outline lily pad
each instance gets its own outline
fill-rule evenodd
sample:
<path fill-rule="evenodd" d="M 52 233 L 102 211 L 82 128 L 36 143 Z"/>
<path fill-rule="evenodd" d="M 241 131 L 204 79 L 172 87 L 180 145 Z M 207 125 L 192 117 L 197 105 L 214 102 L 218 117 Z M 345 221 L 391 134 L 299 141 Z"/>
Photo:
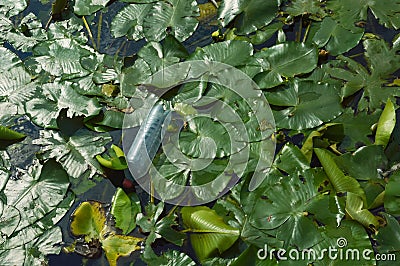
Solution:
<path fill-rule="evenodd" d="M 340 104 L 340 98 L 335 87 L 329 84 L 318 84 L 308 81 L 302 81 L 296 79 L 287 86 L 266 91 L 265 95 L 269 103 L 281 107 L 288 107 L 286 108 L 279 108 L 282 110 L 273 110 L 273 111 L 277 127 L 283 128 L 299 130 L 317 127 L 318 126 L 333 119 L 342 113 L 342 108 Z"/>
<path fill-rule="evenodd" d="M 159 1 L 153 5 L 145 19 L 143 24 L 144 30 L 144 34 L 149 41 L 159 41 L 166 37 L 169 32 L 179 41 L 184 41 L 191 36 L 196 29 L 198 24 L 197 16 L 199 16 L 199 10 L 195 1 L 166 0 L 168 1 Z"/>
<path fill-rule="evenodd" d="M 69 175 L 73 178 L 92 178 L 97 174 L 102 173 L 101 167 L 94 157 L 99 154 L 105 151 L 104 147 L 111 139 L 107 134 L 95 136 L 85 131 L 81 131 L 69 138 L 69 140 L 65 140 L 59 132 L 51 131 L 42 131 L 41 139 L 34 140 L 34 144 L 42 145 L 41 152 L 41 156 L 43 159 L 54 158 L 63 165 Z"/>
<path fill-rule="evenodd" d="M 285 78 L 293 77 L 299 74 L 308 73 L 317 67 L 318 55 L 316 47 L 307 45 L 303 43 L 290 42 L 286 42 L 271 47 L 263 51 L 256 53 L 254 57 L 261 59 L 263 62 L 265 70 L 254 78 L 255 80 L 261 88 L 271 88 L 280 84 L 282 84 Z"/>
<path fill-rule="evenodd" d="M 251 33 L 269 24 L 276 16 L 278 11 L 279 1 L 247 0 L 236 0 L 228 1 L 224 0 L 221 4 L 218 10 L 218 17 L 221 22 L 222 26 L 226 26 L 235 19 L 235 27 L 238 28 L 238 33 L 243 35 Z"/>

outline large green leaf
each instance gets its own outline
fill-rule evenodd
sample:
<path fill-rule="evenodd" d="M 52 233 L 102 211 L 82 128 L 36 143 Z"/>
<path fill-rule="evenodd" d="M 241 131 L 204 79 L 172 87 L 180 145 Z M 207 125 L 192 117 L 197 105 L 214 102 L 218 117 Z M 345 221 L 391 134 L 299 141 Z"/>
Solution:
<path fill-rule="evenodd" d="M 273 111 L 277 127 L 283 128 L 299 130 L 317 127 L 323 123 L 331 120 L 338 116 L 342 113 L 342 108 L 340 104 L 340 99 L 335 87 L 328 84 L 319 84 L 309 81 L 299 81 L 297 79 L 286 86 L 266 91 L 265 96 L 270 104 L 281 107 L 288 107 L 286 108 L 279 108 L 279 110 Z"/>
<path fill-rule="evenodd" d="M 188 125 L 189 131 L 184 131 L 180 133 L 179 144 L 182 152 L 189 156 L 197 158 L 212 158 L 216 157 L 220 158 L 231 155 L 231 148 L 229 134 L 225 128 L 220 123 L 211 121 L 211 118 L 201 117 L 197 117 L 189 121 Z"/>
<path fill-rule="evenodd" d="M 42 84 L 41 93 L 46 97 L 38 97 L 30 100 L 25 103 L 25 111 L 34 123 L 45 128 L 58 128 L 57 119 L 59 116 L 62 109 L 67 109 L 67 116 L 71 118 L 74 116 L 92 117 L 100 113 L 101 107 L 97 99 L 84 96 L 76 92 L 69 84 L 48 83 L 43 85 Z"/>
<path fill-rule="evenodd" d="M 181 211 L 183 222 L 187 231 L 190 232 L 191 243 L 200 261 L 202 261 L 216 254 L 221 254 L 232 246 L 238 239 L 240 234 L 239 229 L 237 229 L 224 223 L 223 219 L 212 210 L 204 206 L 200 206 L 196 207 L 184 207 Z"/>
<path fill-rule="evenodd" d="M 82 66 L 81 61 L 93 54 L 89 49 L 89 47 L 84 47 L 74 40 L 67 38 L 59 39 L 43 42 L 34 47 L 33 52 L 34 56 L 33 60 L 45 71 L 54 76 L 60 76 L 67 78 L 82 77 L 88 75 L 90 72 Z"/>
<path fill-rule="evenodd" d="M 276 17 L 278 10 L 278 1 L 273 0 L 269 1 L 261 0 L 223 0 L 220 6 L 218 11 L 219 15 L 219 19 L 223 26 L 227 26 L 232 20 L 236 18 L 234 26 L 238 29 L 238 34 L 247 34 L 255 31 L 269 24 Z"/>
<path fill-rule="evenodd" d="M 398 220 L 394 217 L 388 214 L 384 213 L 383 212 L 383 216 L 386 220 L 386 226 L 380 229 L 375 238 L 378 244 L 377 249 L 379 253 L 383 255 L 388 255 L 385 257 L 389 258 L 389 254 L 392 259 L 388 259 L 387 262 L 383 261 L 379 265 L 383 264 L 384 265 L 393 265 L 393 261 L 400 255 L 400 226 Z"/>
<path fill-rule="evenodd" d="M 330 17 L 326 17 L 319 25 L 319 28 L 311 40 L 319 47 L 324 47 L 330 54 L 334 55 L 338 55 L 348 51 L 357 45 L 361 39 L 364 33 L 363 29 L 359 28 L 355 28 L 351 30 L 346 29 L 337 22 Z"/>
<path fill-rule="evenodd" d="M 69 140 L 65 140 L 59 132 L 51 131 L 42 131 L 41 139 L 34 140 L 34 144 L 42 145 L 41 152 L 41 157 L 45 159 L 54 158 L 63 165 L 64 168 L 72 178 L 89 178 L 89 179 L 102 172 L 101 167 L 95 159 L 95 156 L 105 151 L 104 146 L 112 139 L 106 134 L 94 136 L 88 132 L 80 131 L 76 134 L 70 137 Z"/>
<path fill-rule="evenodd" d="M 342 0 L 333 0 L 328 2 L 327 7 L 331 10 L 335 10 L 334 15 L 340 22 L 343 26 L 349 29 L 354 27 L 354 23 L 367 20 L 368 8 L 377 19 L 379 23 L 386 26 L 387 28 L 391 28 L 400 29 L 400 19 L 397 15 L 400 11 L 400 0 L 369 0 L 371 1 L 361 0 L 350 1 Z"/>
<path fill-rule="evenodd" d="M 384 40 L 368 39 L 363 42 L 365 50 L 365 58 L 368 63 L 368 70 L 361 64 L 349 58 L 342 55 L 338 55 L 340 66 L 333 64 L 325 70 L 334 78 L 345 81 L 342 90 L 342 97 L 348 97 L 363 89 L 363 97 L 358 106 L 360 111 L 361 110 L 367 109 L 371 111 L 376 109 L 386 102 L 388 98 L 395 102 L 395 96 L 400 95 L 400 89 L 398 86 L 390 87 L 386 85 L 391 78 L 391 74 L 400 68 L 400 57 L 397 53 L 397 49 L 391 49 Z"/>
<path fill-rule="evenodd" d="M 110 212 L 115 218 L 116 226 L 121 229 L 123 234 L 129 234 L 136 226 L 136 216 L 141 210 L 140 202 L 136 195 L 128 195 L 120 188 L 118 188 L 113 197 L 112 204 Z"/>
<path fill-rule="evenodd" d="M 0 248 L 0 259 L 4 265 L 23 265 L 25 266 L 34 265 L 36 266 L 49 264 L 48 263 L 47 255 L 57 255 L 61 252 L 62 236 L 61 228 L 57 227 L 53 227 L 28 243 L 11 249 L 4 249 Z"/>
<path fill-rule="evenodd" d="M 396 114 L 394 106 L 390 99 L 389 98 L 382 113 L 379 119 L 377 126 L 375 138 L 375 144 L 378 145 L 382 145 L 386 147 L 390 139 L 390 137 L 394 129 L 396 122 Z"/>
<path fill-rule="evenodd" d="M 328 177 L 334 188 L 336 193 L 341 193 L 350 192 L 360 197 L 365 204 L 366 202 L 366 198 L 365 193 L 356 179 L 350 176 L 344 174 L 339 168 L 335 162 L 332 156 L 328 151 L 324 149 L 316 148 L 314 150 Z"/>
<path fill-rule="evenodd" d="M 324 9 L 323 3 L 317 0 L 292 0 L 290 4 L 285 10 L 285 12 L 286 12 L 293 17 L 298 16 L 303 16 L 305 15 L 310 16 L 311 19 L 316 20 L 320 20 L 327 15 Z"/>
<path fill-rule="evenodd" d="M 313 46 L 309 46 L 303 43 L 291 42 L 288 42 L 276 45 L 255 54 L 255 57 L 263 60 L 265 67 L 265 71 L 255 76 L 255 80 L 261 88 L 271 88 L 284 82 L 284 78 L 293 77 L 299 74 L 308 73 L 317 67 L 318 55 L 317 48 Z"/>
<path fill-rule="evenodd" d="M 43 165 L 37 165 L 31 166 L 25 174 L 18 180 L 9 179 L 2 192 L 4 196 L 4 202 L 5 206 L 1 215 L 1 232 L 8 236 L 36 222 L 52 211 L 63 199 L 69 186 L 69 181 L 66 172 L 62 169 L 58 163 L 53 160 L 49 160 Z"/>
<path fill-rule="evenodd" d="M 28 5 L 28 1 L 24 0 L 15 1 L 11 0 L 3 0 L 0 7 L 0 12 L 8 17 L 11 17 L 16 15 L 23 11 L 27 6 Z"/>
<path fill-rule="evenodd" d="M 340 168 L 349 175 L 359 180 L 371 180 L 375 179 L 380 178 L 380 171 L 387 168 L 388 163 L 388 159 L 385 154 L 382 146 L 374 145 L 364 146 L 358 149 L 352 153 L 346 153 L 340 156 L 334 158 L 334 160 L 339 168 Z"/>
<path fill-rule="evenodd" d="M 294 245 L 301 249 L 310 247 L 318 243 L 321 239 L 317 229 L 312 220 L 308 216 L 308 210 L 311 205 L 320 200 L 324 197 L 318 193 L 314 185 L 314 178 L 311 169 L 296 173 L 291 173 L 291 175 L 285 178 L 280 182 L 267 188 L 256 200 L 254 207 L 250 214 L 250 223 L 255 227 L 261 229 L 276 229 L 269 234 L 274 235 L 280 240 L 284 241 L 284 246 Z"/>
<path fill-rule="evenodd" d="M 216 61 L 234 66 L 238 66 L 246 64 L 250 59 L 250 58 L 253 53 L 253 48 L 251 44 L 247 42 L 239 41 L 227 41 L 223 42 L 212 44 L 203 48 L 197 49 L 195 53 L 189 59 L 196 60 L 205 60 Z"/>
<path fill-rule="evenodd" d="M 193 34 L 197 27 L 199 21 L 195 18 L 199 15 L 199 12 L 196 1 L 168 0 L 166 1 L 159 1 L 153 5 L 145 19 L 143 24 L 144 30 L 144 34 L 147 40 L 152 41 L 150 40 L 158 41 L 162 40 L 167 35 L 168 31 L 180 41 L 184 41 Z"/>
<path fill-rule="evenodd" d="M 27 100 L 31 99 L 34 95 L 37 89 L 37 84 L 31 81 L 31 75 L 30 75 L 17 55 L 13 53 L 9 50 L 3 47 L 0 47 L 0 57 L 3 63 L 0 67 L 0 97 L 5 98 L 9 102 L 15 104 L 19 106 Z"/>
<path fill-rule="evenodd" d="M 144 38 L 143 29 L 143 23 L 152 5 L 148 4 L 133 4 L 127 6 L 120 10 L 118 14 L 113 18 L 111 25 L 111 32 L 115 38 L 126 36 L 128 39 L 137 40 Z"/>
<path fill-rule="evenodd" d="M 351 109 L 346 109 L 344 113 L 340 116 L 331 122 L 338 123 L 342 123 L 344 132 L 344 137 L 340 146 L 342 148 L 348 150 L 354 150 L 356 146 L 361 145 L 368 145 L 373 143 L 369 137 L 372 133 L 371 126 L 378 121 L 381 112 L 378 110 L 372 113 L 368 113 L 367 110 L 356 113 Z"/>
<path fill-rule="evenodd" d="M 394 215 L 400 215 L 400 188 L 399 184 L 400 180 L 400 172 L 398 171 L 396 172 L 390 176 L 388 184 L 386 186 L 384 198 L 384 206 L 387 213 Z"/>
<path fill-rule="evenodd" d="M 21 19 L 18 27 L 14 26 L 9 28 L 0 39 L 3 37 L 8 42 L 12 44 L 15 49 L 25 52 L 31 52 L 32 48 L 40 42 L 46 40 L 47 38 L 45 30 L 44 31 L 41 21 L 32 13 L 30 13 Z M 5 24 L 5 26 L 12 25 L 11 21 Z M 4 27 L 0 24 L 0 30 Z"/>
<path fill-rule="evenodd" d="M 105 7 L 106 5 L 110 0 L 76 0 L 75 3 L 74 7 L 74 11 L 77 15 L 81 16 L 90 15 L 101 9 Z"/>

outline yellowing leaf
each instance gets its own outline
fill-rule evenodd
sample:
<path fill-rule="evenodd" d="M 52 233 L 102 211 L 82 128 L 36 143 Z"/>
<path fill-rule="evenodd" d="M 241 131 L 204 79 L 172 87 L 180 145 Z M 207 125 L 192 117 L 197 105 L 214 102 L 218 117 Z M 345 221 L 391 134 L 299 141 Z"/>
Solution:
<path fill-rule="evenodd" d="M 101 232 L 106 222 L 106 216 L 104 208 L 100 202 L 92 201 L 88 201 L 81 203 L 72 215 L 72 221 L 70 225 L 70 229 L 73 235 L 78 236 L 85 235 L 85 241 L 88 242 L 93 239 L 100 239 Z"/>
<path fill-rule="evenodd" d="M 144 239 L 130 236 L 112 234 L 105 238 L 102 242 L 102 246 L 105 253 L 110 266 L 117 266 L 117 259 L 121 256 L 128 256 L 133 252 L 142 248 L 138 244 Z"/>

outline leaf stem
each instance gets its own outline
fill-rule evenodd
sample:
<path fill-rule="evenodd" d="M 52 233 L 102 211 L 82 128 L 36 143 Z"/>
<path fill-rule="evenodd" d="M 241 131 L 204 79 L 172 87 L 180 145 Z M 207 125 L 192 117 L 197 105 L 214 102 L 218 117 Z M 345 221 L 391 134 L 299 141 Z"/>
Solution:
<path fill-rule="evenodd" d="M 101 48 L 100 47 L 101 31 L 102 27 L 103 13 L 100 11 L 99 19 L 98 21 L 97 36 L 97 47 Z"/>
<path fill-rule="evenodd" d="M 214 0 L 210 0 L 213 5 L 217 8 L 219 7 L 217 2 Z"/>
<path fill-rule="evenodd" d="M 86 29 L 88 33 L 90 39 L 92 43 L 94 49 L 97 51 L 97 47 L 93 37 L 92 33 L 88 24 L 85 17 L 86 16 L 82 16 L 82 19 Z"/>
<path fill-rule="evenodd" d="M 305 43 L 306 39 L 307 39 L 308 35 L 312 22 L 310 21 L 307 26 L 305 33 L 303 37 L 302 43 Z"/>
<path fill-rule="evenodd" d="M 302 26 L 303 20 L 303 16 L 301 16 L 300 19 L 299 23 L 299 27 L 298 31 L 296 35 L 297 35 L 296 38 L 296 42 L 300 42 L 301 37 L 302 33 Z"/>

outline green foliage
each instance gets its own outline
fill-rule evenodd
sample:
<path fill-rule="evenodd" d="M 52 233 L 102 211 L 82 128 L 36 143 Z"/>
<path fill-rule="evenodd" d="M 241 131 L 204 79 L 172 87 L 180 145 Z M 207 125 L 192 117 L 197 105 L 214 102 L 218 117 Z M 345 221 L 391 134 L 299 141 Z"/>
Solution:
<path fill-rule="evenodd" d="M 0 5 L 0 259 L 3 265 L 47 265 L 47 255 L 60 253 L 63 243 L 62 231 L 57 225 L 71 207 L 77 194 L 81 203 L 71 215 L 70 230 L 76 241 L 63 250 L 93 258 L 102 249 L 110 265 L 117 265 L 118 258 L 136 253 L 126 260 L 141 260 L 150 265 L 274 265 L 352 265 L 353 261 L 304 259 L 299 261 L 258 260 L 257 252 L 265 247 L 295 252 L 311 247 L 316 253 L 338 245 L 338 239 L 346 237 L 348 249 L 367 250 L 400 256 L 399 223 L 395 216 L 400 215 L 399 128 L 396 115 L 400 93 L 399 71 L 400 67 L 400 0 L 328 0 L 221 0 L 200 4 L 194 0 L 106 0 L 46 1 L 38 8 L 37 1 L 3 0 Z M 229 176 L 238 175 L 239 181 L 227 194 L 206 206 L 180 208 L 147 198 L 129 178 L 124 153 L 121 148 L 120 130 L 140 126 L 157 100 L 158 86 L 148 87 L 149 78 L 159 70 L 163 75 L 158 84 L 172 87 L 160 100 L 167 108 L 182 115 L 183 123 L 176 150 L 187 157 L 188 161 L 174 160 L 162 146 L 156 154 L 149 176 L 154 177 L 158 172 L 166 179 L 148 184 L 165 200 L 185 192 L 184 185 L 199 186 L 216 181 L 210 189 L 200 190 L 189 196 L 201 199 L 226 188 Z M 259 105 L 255 111 L 250 106 L 255 97 L 244 100 L 237 93 L 210 81 L 222 74 L 212 68 L 202 80 L 181 85 L 176 82 L 164 84 L 171 77 L 196 79 L 192 66 L 172 72 L 167 68 L 180 62 L 192 62 L 197 60 L 223 63 L 244 71 L 262 90 L 244 87 L 240 80 L 232 86 L 244 92 L 267 97 L 279 131 L 271 121 L 257 121 L 256 115 L 266 116 Z M 105 177 L 118 187 L 110 203 L 91 200 L 91 192 L 101 194 L 97 182 Z M 199 117 L 217 100 L 238 115 L 232 116 L 211 109 L 212 117 Z M 210 163 L 200 171 L 191 170 L 191 163 L 200 159 L 208 159 Z M 17 145 L 26 145 L 32 138 L 35 148 L 22 157 Z M 230 158 L 243 151 L 248 152 L 248 160 L 230 163 Z M 359 265 L 391 265 L 387 262 L 361 259 Z M 241 124 L 248 135 L 230 139 L 229 134 L 239 129 Z M 252 176 L 259 164 L 266 166 L 257 177 Z M 165 131 L 169 133 L 179 129 L 173 122 Z M 231 122 L 232 127 L 227 127 L 217 119 Z M 27 126 L 20 118 L 28 118 L 32 125 Z M 122 138 L 131 138 L 130 132 L 125 130 Z"/>
<path fill-rule="evenodd" d="M 186 231 L 190 233 L 191 242 L 198 258 L 199 258 L 201 262 L 217 253 L 221 254 L 231 247 L 238 238 L 240 234 L 239 230 L 224 223 L 223 219 L 212 210 L 203 206 L 198 207 L 184 207 L 181 211 L 183 222 L 187 229 Z"/>

